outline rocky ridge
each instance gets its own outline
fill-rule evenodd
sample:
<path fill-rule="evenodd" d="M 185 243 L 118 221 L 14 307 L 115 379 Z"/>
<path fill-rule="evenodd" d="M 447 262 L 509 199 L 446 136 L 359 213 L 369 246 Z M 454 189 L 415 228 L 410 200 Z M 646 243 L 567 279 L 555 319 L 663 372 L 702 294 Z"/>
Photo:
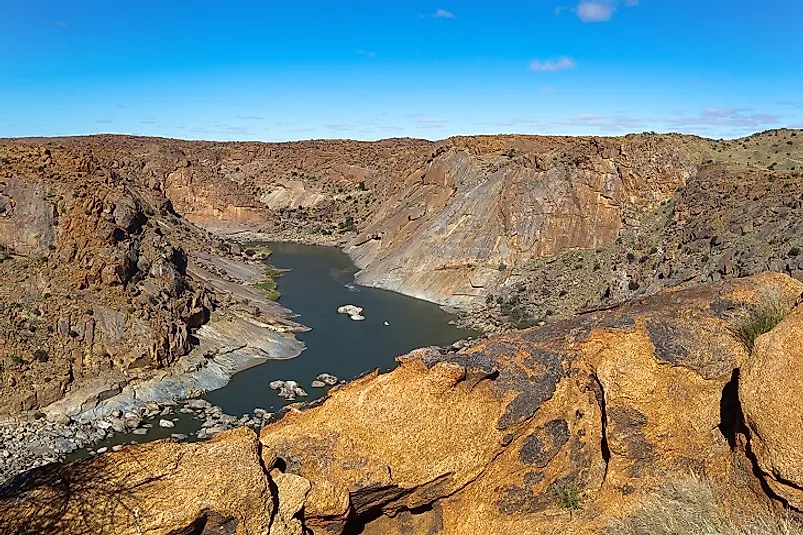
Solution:
<path fill-rule="evenodd" d="M 274 144 L 252 143 L 217 143 L 109 136 L 52 140 L 14 140 L 6 143 L 61 145 L 90 151 L 107 167 L 125 162 L 133 177 L 164 195 L 183 218 L 214 232 L 243 239 L 258 237 L 341 245 L 361 269 L 357 281 L 460 308 L 472 322 L 490 332 L 533 324 L 593 308 L 607 306 L 668 288 L 774 270 L 798 274 L 799 236 L 793 220 L 801 202 L 793 193 L 803 178 L 803 135 L 794 130 L 774 130 L 737 140 L 719 141 L 675 134 L 640 134 L 614 138 L 523 136 L 483 136 L 437 141 L 390 139 L 372 143 L 338 140 Z"/>

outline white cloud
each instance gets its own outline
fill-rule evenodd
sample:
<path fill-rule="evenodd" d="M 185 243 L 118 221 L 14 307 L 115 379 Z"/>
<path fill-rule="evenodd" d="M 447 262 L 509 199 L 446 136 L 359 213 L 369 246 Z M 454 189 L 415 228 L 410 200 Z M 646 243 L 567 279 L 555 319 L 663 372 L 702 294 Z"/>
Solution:
<path fill-rule="evenodd" d="M 529 66 L 530 70 L 541 72 L 553 72 L 562 70 L 575 68 L 577 64 L 573 58 L 562 56 L 554 60 L 540 60 L 536 59 L 532 60 Z"/>
<path fill-rule="evenodd" d="M 549 94 L 554 93 L 555 89 L 554 87 L 543 87 L 541 91 L 541 92 L 545 94 Z"/>
<path fill-rule="evenodd" d="M 698 129 L 711 126 L 752 129 L 766 128 L 772 126 L 780 126 L 784 119 L 782 115 L 766 113 L 757 113 L 749 108 L 709 108 L 704 110 L 698 115 L 691 115 L 683 114 L 666 121 L 669 126 L 677 128 L 683 128 L 694 127 Z"/>
<path fill-rule="evenodd" d="M 442 9 L 438 9 L 433 15 L 433 17 L 438 18 L 442 18 L 451 19 L 455 17 L 454 14 L 446 10 Z"/>
<path fill-rule="evenodd" d="M 376 56 L 375 52 L 369 50 L 359 49 L 361 50 L 357 50 L 357 54 L 362 55 L 368 57 L 374 57 Z"/>
<path fill-rule="evenodd" d="M 610 20 L 616 10 L 616 6 L 611 1 L 584 1 L 579 3 L 576 9 L 577 16 L 584 22 L 602 22 Z"/>
<path fill-rule="evenodd" d="M 616 11 L 618 6 L 623 4 L 626 7 L 637 7 L 639 4 L 639 0 L 582 0 L 573 10 L 583 22 L 604 22 L 610 20 Z M 555 12 L 559 15 L 559 10 Z"/>
<path fill-rule="evenodd" d="M 58 27 L 64 28 L 68 26 L 68 23 L 65 21 L 58 21 L 54 22 L 54 25 Z"/>

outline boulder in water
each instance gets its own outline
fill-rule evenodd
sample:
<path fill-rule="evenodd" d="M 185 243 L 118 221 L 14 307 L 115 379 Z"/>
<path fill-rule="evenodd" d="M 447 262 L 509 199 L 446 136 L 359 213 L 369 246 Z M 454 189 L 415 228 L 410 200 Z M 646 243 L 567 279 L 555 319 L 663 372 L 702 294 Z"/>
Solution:
<path fill-rule="evenodd" d="M 316 388 L 323 388 L 327 386 L 326 383 L 323 382 L 318 380 L 313 380 L 311 383 L 311 387 Z"/>
<path fill-rule="evenodd" d="M 277 394 L 280 398 L 288 400 L 293 400 L 297 397 L 304 397 L 308 396 L 307 392 L 301 388 L 298 382 L 294 381 L 286 381 L 278 380 L 276 381 L 272 381 L 269 385 L 272 390 L 279 390 Z"/>
<path fill-rule="evenodd" d="M 361 315 L 364 309 L 355 305 L 348 304 L 340 307 L 336 310 L 340 314 L 346 314 L 350 316 Z"/>
<path fill-rule="evenodd" d="M 365 320 L 365 317 L 359 314 L 353 314 L 355 315 L 351 315 L 350 318 L 355 321 L 361 321 Z"/>
<path fill-rule="evenodd" d="M 338 378 L 336 376 L 326 373 L 322 373 L 314 378 L 318 381 L 322 382 L 326 385 L 334 385 L 338 382 Z"/>

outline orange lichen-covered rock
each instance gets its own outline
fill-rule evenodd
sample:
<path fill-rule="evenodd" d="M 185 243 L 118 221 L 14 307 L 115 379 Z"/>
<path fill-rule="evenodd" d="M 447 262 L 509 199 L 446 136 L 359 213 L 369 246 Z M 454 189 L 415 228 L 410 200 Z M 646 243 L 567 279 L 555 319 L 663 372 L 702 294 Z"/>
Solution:
<path fill-rule="evenodd" d="M 0 532 L 11 534 L 54 534 L 65 535 L 205 533 L 204 526 L 223 525 L 229 530 L 218 532 L 245 535 L 266 534 L 276 511 L 269 479 L 260 466 L 257 437 L 252 430 L 241 428 L 220 435 L 206 443 L 179 444 L 169 440 L 134 446 L 86 460 L 55 467 L 46 467 L 14 481 L 0 500 Z"/>
<path fill-rule="evenodd" d="M 750 432 L 750 446 L 765 480 L 772 490 L 796 509 L 803 510 L 803 343 L 803 306 L 799 306 L 774 329 L 756 339 L 753 357 L 742 370 L 739 392 L 747 426 Z"/>

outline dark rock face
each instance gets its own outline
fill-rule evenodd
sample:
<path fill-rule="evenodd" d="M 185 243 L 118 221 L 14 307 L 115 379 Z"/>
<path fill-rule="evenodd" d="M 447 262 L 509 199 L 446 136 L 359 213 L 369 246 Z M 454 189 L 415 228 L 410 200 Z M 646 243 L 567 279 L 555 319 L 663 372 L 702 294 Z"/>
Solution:
<path fill-rule="evenodd" d="M 539 468 L 544 468 L 548 463 L 568 441 L 569 437 L 568 423 L 564 420 L 552 420 L 543 426 L 537 429 L 533 434 L 526 438 L 522 447 L 519 451 L 519 458 L 523 463 L 537 466 Z"/>

